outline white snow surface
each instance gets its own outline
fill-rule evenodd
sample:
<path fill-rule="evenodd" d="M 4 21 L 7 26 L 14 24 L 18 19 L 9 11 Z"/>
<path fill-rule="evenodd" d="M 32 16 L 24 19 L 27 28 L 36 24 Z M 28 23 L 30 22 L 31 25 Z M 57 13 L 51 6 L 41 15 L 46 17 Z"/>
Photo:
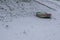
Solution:
<path fill-rule="evenodd" d="M 0 40 L 60 40 L 60 10 L 59 6 L 55 5 L 55 1 L 54 4 L 50 4 L 52 3 L 47 1 L 49 0 L 44 1 L 44 0 L 43 1 L 43 2 L 39 0 L 41 2 L 51 7 L 57 9 L 55 11 L 44 6 L 33 1 L 29 3 L 21 2 L 22 3 L 19 2 L 18 4 L 11 0 L 11 1 L 7 3 L 9 4 L 2 3 L 1 5 L 0 3 Z M 52 19 L 45 19 L 39 18 L 35 16 L 36 12 L 38 12 L 39 11 L 43 11 L 49 13 L 53 14 L 52 15 Z M 1 9 L 2 7 L 5 9 Z"/>

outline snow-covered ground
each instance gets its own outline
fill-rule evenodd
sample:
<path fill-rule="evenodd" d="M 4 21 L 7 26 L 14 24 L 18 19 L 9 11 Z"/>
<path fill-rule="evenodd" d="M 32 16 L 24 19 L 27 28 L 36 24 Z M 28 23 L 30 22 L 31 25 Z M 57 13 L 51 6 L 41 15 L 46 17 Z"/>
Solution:
<path fill-rule="evenodd" d="M 5 4 L 4 3 L 0 4 L 0 40 L 60 40 L 60 11 L 59 13 L 60 8 L 54 4 L 51 4 L 49 1 L 49 5 L 47 1 L 46 2 L 42 2 L 45 4 L 56 9 L 57 10 L 53 10 L 46 7 L 33 1 L 30 3 L 23 3 L 25 2 L 18 3 L 18 4 L 13 1 L 11 3 Z M 45 19 L 39 18 L 35 16 L 36 12 L 39 12 L 37 11 L 42 11 L 47 12 L 52 14 L 52 19 Z M 2 6 L 4 9 L 1 9 Z"/>

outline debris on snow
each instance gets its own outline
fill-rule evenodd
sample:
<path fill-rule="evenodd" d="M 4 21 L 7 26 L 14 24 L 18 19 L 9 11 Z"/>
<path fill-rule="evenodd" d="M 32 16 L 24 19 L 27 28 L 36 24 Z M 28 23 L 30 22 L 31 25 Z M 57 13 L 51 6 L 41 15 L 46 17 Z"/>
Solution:
<path fill-rule="evenodd" d="M 51 14 L 50 14 L 43 12 L 45 13 L 40 12 L 36 12 L 36 16 L 41 18 L 50 19 L 51 19 Z"/>

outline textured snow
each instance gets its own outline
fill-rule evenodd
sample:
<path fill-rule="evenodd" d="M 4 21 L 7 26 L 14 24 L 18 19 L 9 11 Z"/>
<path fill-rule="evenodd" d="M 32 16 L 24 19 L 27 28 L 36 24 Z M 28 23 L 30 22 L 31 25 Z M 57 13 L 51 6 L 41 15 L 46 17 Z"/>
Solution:
<path fill-rule="evenodd" d="M 3 4 L 5 3 L 0 4 L 0 33 L 0 40 L 60 40 L 60 11 L 58 10 L 60 10 L 59 6 L 56 6 L 54 1 L 54 4 L 53 4 L 49 2 L 48 1 L 48 0 L 43 1 L 45 0 L 42 1 L 40 1 L 47 5 L 51 7 L 56 9 L 56 11 L 55 11 L 44 6 L 33 1 L 29 3 L 21 2 L 17 3 L 19 4 L 15 3 L 15 0 L 13 1 L 11 0 L 9 4 L 9 1 L 8 4 Z M 53 14 L 52 15 L 52 19 L 45 19 L 39 18 L 35 16 L 36 12 L 38 12 L 39 11 L 44 11 L 45 12 Z M 1 8 L 5 8 L 3 9 L 1 9 Z M 38 1 L 40 0 L 36 0 Z"/>

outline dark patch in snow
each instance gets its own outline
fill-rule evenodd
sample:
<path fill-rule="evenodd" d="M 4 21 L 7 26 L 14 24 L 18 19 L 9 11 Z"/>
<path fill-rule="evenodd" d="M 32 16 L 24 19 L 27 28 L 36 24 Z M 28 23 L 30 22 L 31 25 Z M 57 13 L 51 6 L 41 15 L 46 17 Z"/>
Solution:
<path fill-rule="evenodd" d="M 18 1 L 15 3 L 20 3 Z"/>
<path fill-rule="evenodd" d="M 26 34 L 26 31 L 24 30 L 23 34 Z"/>
<path fill-rule="evenodd" d="M 6 29 L 7 28 L 10 26 L 6 25 Z"/>

